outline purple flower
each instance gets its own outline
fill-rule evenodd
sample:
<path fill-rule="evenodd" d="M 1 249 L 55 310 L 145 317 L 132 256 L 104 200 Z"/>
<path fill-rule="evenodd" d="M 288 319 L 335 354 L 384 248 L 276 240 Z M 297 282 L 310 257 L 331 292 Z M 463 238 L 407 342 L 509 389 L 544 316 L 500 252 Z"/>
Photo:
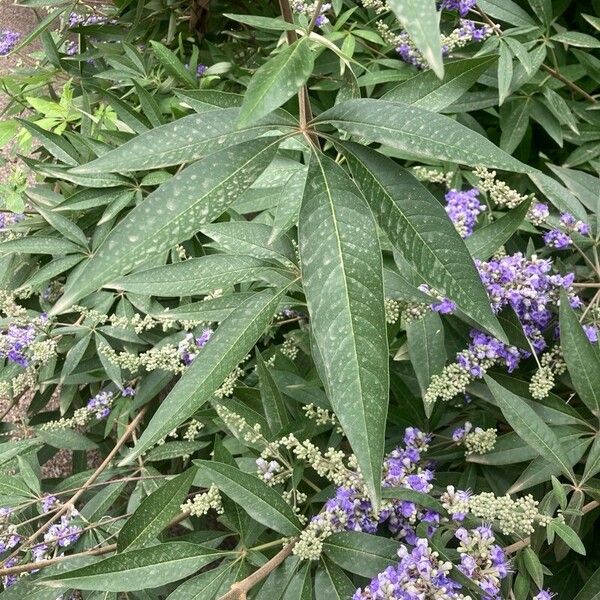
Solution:
<path fill-rule="evenodd" d="M 202 64 L 198 64 L 197 68 L 196 69 L 196 76 L 198 77 L 202 77 L 206 72 L 208 68 L 206 65 Z"/>
<path fill-rule="evenodd" d="M 44 536 L 44 542 L 56 542 L 59 547 L 66 547 L 76 542 L 79 538 L 82 531 L 81 527 L 72 524 L 71 519 L 65 515 L 63 515 L 58 523 L 56 523 L 50 526 Z"/>
<path fill-rule="evenodd" d="M 88 411 L 95 414 L 97 420 L 105 419 L 110 413 L 113 400 L 113 392 L 100 392 L 88 401 L 87 406 Z"/>
<path fill-rule="evenodd" d="M 131 397 L 135 396 L 136 392 L 136 391 L 133 387 L 129 386 L 126 386 L 122 391 L 122 396 L 127 397 Z"/>
<path fill-rule="evenodd" d="M 199 337 L 196 338 L 195 342 L 197 347 L 199 348 L 203 348 L 208 342 L 212 336 L 214 332 L 211 328 L 206 328 Z"/>
<path fill-rule="evenodd" d="M 545 590 L 541 590 L 534 596 L 532 600 L 550 600 L 556 595 L 549 590 L 547 589 Z"/>
<path fill-rule="evenodd" d="M 10 575 L 2 577 L 2 583 L 4 588 L 8 588 L 16 584 L 19 576 L 16 574 Z M 8 568 L 18 565 L 18 557 L 13 557 L 6 561 L 4 566 Z"/>
<path fill-rule="evenodd" d="M 548 247 L 555 248 L 560 250 L 565 249 L 571 245 L 571 239 L 569 235 L 560 230 L 550 230 L 544 234 L 543 238 L 544 242 Z"/>
<path fill-rule="evenodd" d="M 460 39 L 467 41 L 471 41 L 480 42 L 486 39 L 490 35 L 491 29 L 485 25 L 478 27 L 473 21 L 465 19 L 460 19 L 460 27 L 457 32 Z"/>
<path fill-rule="evenodd" d="M 41 499 L 42 509 L 43 513 L 47 513 L 55 507 L 59 502 L 58 498 L 53 495 L 46 495 Z"/>
<path fill-rule="evenodd" d="M 543 224 L 548 218 L 550 213 L 548 205 L 544 203 L 539 202 L 535 202 L 530 208 L 528 213 L 528 217 L 534 224 L 539 225 Z"/>
<path fill-rule="evenodd" d="M 28 347 L 35 339 L 36 335 L 35 328 L 31 325 L 24 326 L 14 325 L 9 325 L 8 329 L 4 332 L 0 334 L 0 358 L 8 358 L 8 360 L 26 368 L 29 364 L 29 360 L 25 353 Z"/>
<path fill-rule="evenodd" d="M 598 340 L 598 331 L 596 327 L 592 325 L 583 325 L 583 328 L 588 339 L 591 343 L 596 343 Z"/>
<path fill-rule="evenodd" d="M 25 218 L 25 215 L 21 213 L 12 213 L 0 212 L 0 232 L 15 224 L 21 221 Z"/>
<path fill-rule="evenodd" d="M 459 12 L 460 16 L 464 16 L 476 5 L 476 0 L 442 0 L 440 5 L 440 9 L 451 10 L 455 10 Z"/>
<path fill-rule="evenodd" d="M 17 44 L 21 36 L 21 33 L 5 30 L 0 33 L 0 56 L 5 56 L 9 54 L 14 48 Z"/>

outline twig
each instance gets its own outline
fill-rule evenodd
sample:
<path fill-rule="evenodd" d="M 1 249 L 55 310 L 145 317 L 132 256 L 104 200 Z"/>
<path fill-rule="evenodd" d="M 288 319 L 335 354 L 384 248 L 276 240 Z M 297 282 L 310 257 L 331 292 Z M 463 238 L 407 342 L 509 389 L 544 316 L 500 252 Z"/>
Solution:
<path fill-rule="evenodd" d="M 18 555 L 19 551 L 28 547 L 55 522 L 64 514 L 73 507 L 75 503 L 98 478 L 106 468 L 132 434 L 145 414 L 147 407 L 144 407 L 132 421 L 114 447 L 101 464 L 88 479 L 84 484 L 62 507 L 56 514 L 43 525 L 22 544 L 8 557 L 3 562 L 4 565 L 9 559 Z"/>
<path fill-rule="evenodd" d="M 560 81 L 566 85 L 575 92 L 582 96 L 587 100 L 593 103 L 597 103 L 599 101 L 572 81 L 563 76 L 559 71 L 545 64 L 542 64 L 541 67 L 552 76 Z"/>
<path fill-rule="evenodd" d="M 233 584 L 228 592 L 219 598 L 219 600 L 246 600 L 248 591 L 268 575 L 283 562 L 291 553 L 294 546 L 295 542 L 290 542 L 271 559 L 256 571 L 249 576 L 242 580 Z"/>

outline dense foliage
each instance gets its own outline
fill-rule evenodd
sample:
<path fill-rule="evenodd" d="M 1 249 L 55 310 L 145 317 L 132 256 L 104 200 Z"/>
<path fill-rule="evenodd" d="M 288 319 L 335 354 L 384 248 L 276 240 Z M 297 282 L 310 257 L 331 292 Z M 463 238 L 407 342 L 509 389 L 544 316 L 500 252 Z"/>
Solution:
<path fill-rule="evenodd" d="M 40 22 L 28 35 L 0 32 L 0 55 L 20 55 L 21 67 L 0 79 L 8 101 L 0 127 L 0 140 L 12 171 L 0 189 L 0 388 L 3 442 L 0 446 L 0 600 L 73 598 L 318 600 L 439 599 L 591 600 L 600 596 L 600 554 L 595 538 L 600 506 L 600 258 L 600 103 L 594 94 L 600 79 L 600 2 L 565 0 L 333 0 L 261 2 L 128 0 L 23 0 Z"/>

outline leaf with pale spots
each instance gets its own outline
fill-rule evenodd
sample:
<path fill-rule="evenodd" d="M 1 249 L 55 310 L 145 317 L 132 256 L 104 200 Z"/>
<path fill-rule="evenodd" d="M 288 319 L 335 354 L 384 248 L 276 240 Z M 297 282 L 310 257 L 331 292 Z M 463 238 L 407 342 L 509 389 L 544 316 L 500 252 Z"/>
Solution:
<path fill-rule="evenodd" d="M 292 97 L 307 80 L 313 70 L 314 58 L 308 38 L 304 37 L 282 51 L 259 68 L 253 76 L 246 91 L 239 116 L 238 127 L 245 127 L 275 110 Z"/>
<path fill-rule="evenodd" d="M 64 294 L 52 309 L 54 315 L 67 309 L 80 299 L 117 277 L 124 275 L 150 258 L 168 250 L 176 244 L 189 238 L 206 224 L 217 218 L 254 182 L 275 156 L 278 142 L 270 137 L 246 142 L 211 155 L 192 165 L 159 187 L 134 209 L 114 228 L 79 272 L 77 277 L 67 282 Z"/>
<path fill-rule="evenodd" d="M 279 117 L 272 117 L 267 124 L 258 123 L 243 129 L 235 129 L 235 123 L 239 114 L 239 108 L 227 108 L 198 114 L 193 114 L 143 133 L 91 162 L 68 171 L 73 174 L 118 173 L 154 169 L 172 165 L 192 162 L 208 154 L 242 142 L 256 138 L 265 133 L 279 128 L 290 129 L 289 123 Z"/>
<path fill-rule="evenodd" d="M 286 287 L 276 293 L 270 290 L 266 290 L 253 296 L 231 312 L 230 316 L 220 324 L 215 333 L 165 399 L 160 405 L 133 450 L 122 463 L 127 464 L 142 454 L 193 415 L 214 393 L 222 384 L 225 379 L 246 356 L 264 332 L 274 315 L 285 292 Z"/>
<path fill-rule="evenodd" d="M 370 497 L 375 505 L 379 504 L 381 472 L 389 387 L 388 352 L 384 306 L 383 269 L 376 224 L 366 203 L 345 171 L 332 160 L 319 153 L 311 157 L 308 178 L 299 220 L 299 243 L 304 285 L 315 343 L 321 357 L 331 403 L 357 458 Z"/>
<path fill-rule="evenodd" d="M 418 159 L 433 159 L 474 166 L 482 165 L 487 167 L 527 173 L 535 171 L 503 151 L 483 136 L 447 116 L 431 112 L 417 106 L 365 98 L 346 101 L 320 114 L 315 120 L 317 125 L 330 124 L 347 133 L 381 143 L 392 148 L 402 151 L 407 157 Z"/>
<path fill-rule="evenodd" d="M 152 589 L 187 577 L 228 553 L 188 542 L 169 542 L 109 557 L 94 564 L 41 579 L 38 583 L 53 587 L 69 587 L 77 589 L 121 592 Z"/>
<path fill-rule="evenodd" d="M 490 307 L 489 299 L 469 252 L 440 203 L 418 180 L 392 160 L 373 150 L 353 143 L 339 142 L 339 146 L 346 158 L 356 182 L 370 206 L 379 225 L 389 238 L 390 242 L 431 288 L 452 299 L 463 312 L 482 327 L 502 339 L 505 335 Z"/>

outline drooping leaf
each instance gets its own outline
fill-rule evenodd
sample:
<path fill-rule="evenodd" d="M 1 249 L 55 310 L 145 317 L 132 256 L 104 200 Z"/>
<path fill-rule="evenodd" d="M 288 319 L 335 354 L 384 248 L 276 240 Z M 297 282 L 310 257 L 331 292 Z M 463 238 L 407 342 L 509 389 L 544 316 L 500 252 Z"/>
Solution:
<path fill-rule="evenodd" d="M 489 376 L 485 376 L 485 381 L 490 389 L 497 404 L 509 424 L 520 437 L 538 451 L 540 455 L 558 467 L 567 476 L 572 479 L 574 478 L 573 470 L 564 449 L 555 434 L 521 398 L 499 384 Z"/>
<path fill-rule="evenodd" d="M 591 344 L 573 309 L 570 307 L 567 295 L 563 292 L 561 296 L 559 312 L 560 318 L 560 340 L 563 355 L 575 389 L 581 399 L 596 416 L 600 416 L 600 356 L 597 349 Z"/>
<path fill-rule="evenodd" d="M 256 361 L 256 368 L 259 381 L 259 385 L 264 412 L 270 427 L 272 433 L 277 434 L 289 421 L 284 401 L 267 366 L 258 349 L 257 348 L 255 353 Z"/>
<path fill-rule="evenodd" d="M 441 205 L 419 181 L 390 159 L 370 149 L 354 144 L 345 142 L 339 144 L 347 159 L 355 179 L 372 210 L 380 226 L 387 235 L 391 243 L 431 288 L 452 299 L 465 314 L 498 337 L 503 338 L 504 334 L 491 310 L 488 297 L 475 266 L 463 241 L 458 234 Z"/>
<path fill-rule="evenodd" d="M 159 187 L 125 217 L 110 233 L 79 272 L 79 276 L 73 281 L 69 281 L 64 294 L 54 306 L 52 311 L 55 315 L 70 307 L 73 303 L 116 277 L 126 274 L 152 256 L 165 251 L 191 236 L 205 224 L 215 219 L 246 189 L 252 184 L 274 157 L 277 143 L 267 138 L 243 143 L 209 156 L 186 169 Z"/>
<path fill-rule="evenodd" d="M 233 466 L 215 461 L 197 460 L 193 463 L 200 467 L 195 480 L 198 485 L 209 486 L 213 483 L 222 492 L 244 509 L 252 518 L 266 526 L 284 535 L 293 536 L 299 533 L 301 525 L 290 505 L 284 501 L 280 494 L 256 476 L 245 473 Z"/>
<path fill-rule="evenodd" d="M 306 81 L 312 72 L 314 61 L 314 57 L 310 47 L 310 41 L 306 36 L 286 48 L 259 68 L 253 76 L 245 93 L 238 120 L 238 127 L 245 127 L 272 112 L 293 96 Z"/>
<path fill-rule="evenodd" d="M 384 436 L 388 401 L 388 350 L 384 310 L 383 271 L 375 222 L 358 190 L 342 168 L 327 157 L 313 154 L 299 222 L 299 244 L 305 292 L 315 341 L 322 359 L 332 406 L 347 436 L 359 463 L 370 496 L 378 506 Z"/>
<path fill-rule="evenodd" d="M 227 553 L 200 545 L 184 542 L 169 542 L 112 556 L 88 566 L 44 578 L 39 583 L 53 587 L 69 587 L 84 590 L 92 590 L 120 592 L 151 589 L 187 577 Z"/>
<path fill-rule="evenodd" d="M 409 35 L 411 40 L 415 45 L 440 80 L 444 78 L 444 68 L 439 28 L 440 14 L 434 0 L 388 0 L 387 4 L 393 12 Z"/>
<path fill-rule="evenodd" d="M 205 403 L 220 386 L 229 373 L 243 360 L 263 333 L 276 311 L 281 297 L 285 290 L 274 292 L 267 290 L 253 296 L 233 311 L 229 317 L 219 325 L 216 332 L 159 407 L 134 448 L 125 460 L 127 464 L 147 450 L 171 431 L 193 415 L 196 410 Z"/>
<path fill-rule="evenodd" d="M 136 548 L 142 547 L 150 541 L 163 530 L 173 517 L 180 512 L 180 506 L 184 501 L 196 473 L 196 469 L 188 469 L 176 477 L 168 481 L 143 500 L 134 513 L 126 522 L 120 531 L 117 544 L 117 552 L 131 551 Z"/>

